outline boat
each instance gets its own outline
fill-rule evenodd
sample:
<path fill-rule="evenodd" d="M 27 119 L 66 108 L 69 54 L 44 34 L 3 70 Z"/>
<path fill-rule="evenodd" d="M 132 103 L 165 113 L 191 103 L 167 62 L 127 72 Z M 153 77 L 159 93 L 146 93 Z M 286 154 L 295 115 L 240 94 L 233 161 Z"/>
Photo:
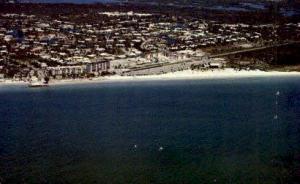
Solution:
<path fill-rule="evenodd" d="M 31 88 L 36 87 L 48 87 L 48 83 L 43 80 L 40 80 L 36 77 L 32 77 L 29 83 L 28 87 L 33 87 Z"/>

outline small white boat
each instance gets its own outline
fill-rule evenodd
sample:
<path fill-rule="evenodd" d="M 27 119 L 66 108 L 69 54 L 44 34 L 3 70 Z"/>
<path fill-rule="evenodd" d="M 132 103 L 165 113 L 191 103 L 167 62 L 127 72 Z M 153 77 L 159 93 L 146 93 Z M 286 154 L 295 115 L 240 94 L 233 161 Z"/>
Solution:
<path fill-rule="evenodd" d="M 164 149 L 161 145 L 158 150 L 160 151 L 160 152 L 164 150 Z"/>

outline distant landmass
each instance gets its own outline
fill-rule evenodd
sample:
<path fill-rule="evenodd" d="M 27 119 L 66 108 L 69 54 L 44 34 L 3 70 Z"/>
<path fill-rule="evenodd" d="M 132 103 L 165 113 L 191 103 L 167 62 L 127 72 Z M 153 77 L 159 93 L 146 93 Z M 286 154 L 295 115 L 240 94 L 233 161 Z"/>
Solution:
<path fill-rule="evenodd" d="M 163 5 L 181 7 L 215 7 L 219 8 L 219 6 L 225 6 L 229 7 L 234 6 L 234 8 L 244 8 L 247 2 L 247 8 L 257 9 L 258 6 L 261 7 L 275 3 L 278 3 L 280 7 L 288 8 L 297 9 L 300 7 L 300 0 L 150 0 L 152 1 L 146 0 L 0 0 L 0 2 L 13 3 L 19 3 L 17 2 L 24 3 L 64 3 L 83 4 L 106 3 L 121 3 L 138 4 L 157 5 L 161 6 Z"/>
<path fill-rule="evenodd" d="M 0 3 L 18 3 L 20 1 L 16 0 L 0 0 Z"/>

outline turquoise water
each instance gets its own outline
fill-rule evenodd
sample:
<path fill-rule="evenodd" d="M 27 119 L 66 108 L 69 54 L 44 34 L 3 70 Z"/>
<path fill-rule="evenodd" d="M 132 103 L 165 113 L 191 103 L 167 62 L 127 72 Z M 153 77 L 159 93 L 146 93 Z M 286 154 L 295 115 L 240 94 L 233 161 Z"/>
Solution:
<path fill-rule="evenodd" d="M 274 78 L 265 78 L 210 80 L 165 81 L 108 83 L 56 86 L 40 89 L 32 89 L 25 86 L 0 86 L 0 182 L 5 183 L 166 183 L 170 184 L 183 183 L 286 183 L 299 183 L 300 163 L 300 78 Z M 280 91 L 280 95 L 276 97 L 276 91 Z"/>

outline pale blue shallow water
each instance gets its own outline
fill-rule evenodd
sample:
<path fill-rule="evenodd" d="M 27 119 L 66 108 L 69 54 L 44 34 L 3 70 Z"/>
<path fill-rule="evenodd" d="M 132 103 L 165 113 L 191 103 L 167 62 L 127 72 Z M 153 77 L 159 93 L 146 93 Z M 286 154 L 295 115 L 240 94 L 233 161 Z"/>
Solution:
<path fill-rule="evenodd" d="M 172 184 L 179 183 L 298 183 L 300 170 L 300 77 L 267 78 L 208 80 L 162 81 L 108 83 L 56 86 L 40 89 L 32 89 L 25 86 L 0 86 L 0 182 L 5 183 L 168 183 Z M 280 91 L 277 107 L 275 92 Z M 274 119 L 274 114 L 278 114 L 278 119 Z"/>

